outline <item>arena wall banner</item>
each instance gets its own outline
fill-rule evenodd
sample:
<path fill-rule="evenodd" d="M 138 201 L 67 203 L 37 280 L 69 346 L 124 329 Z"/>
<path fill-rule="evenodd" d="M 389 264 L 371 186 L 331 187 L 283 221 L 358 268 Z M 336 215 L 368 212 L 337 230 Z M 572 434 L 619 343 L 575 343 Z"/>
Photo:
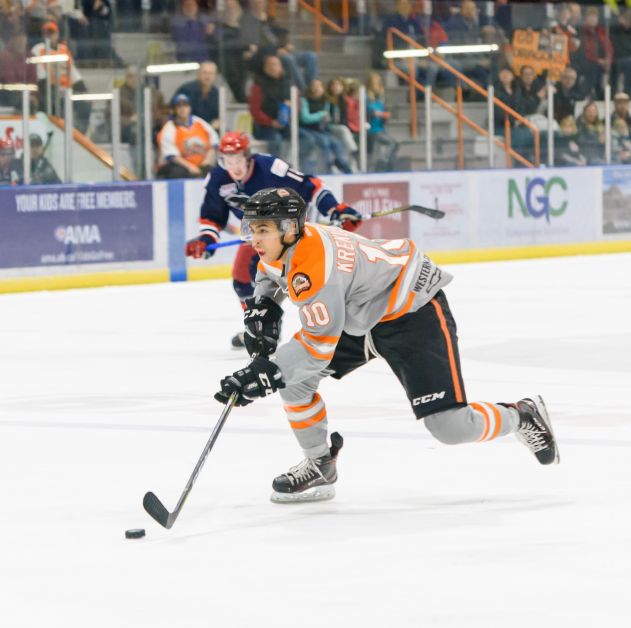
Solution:
<path fill-rule="evenodd" d="M 459 172 L 441 172 L 438 177 L 433 173 L 423 172 L 414 174 L 410 181 L 410 202 L 434 209 L 439 209 L 445 211 L 445 217 L 440 220 L 434 220 L 420 214 L 410 214 L 411 223 L 410 236 L 422 250 L 431 251 L 460 250 L 471 246 L 477 214 L 477 200 L 475 192 L 475 174 Z"/>
<path fill-rule="evenodd" d="M 472 247 L 508 247 L 594 241 L 601 239 L 600 234 L 601 177 L 599 168 L 542 169 L 537 171 L 521 169 L 476 172 L 478 200 L 477 235 L 470 241 Z"/>
<path fill-rule="evenodd" d="M 153 237 L 147 237 L 153 230 L 152 188 L 150 184 L 119 185 L 84 187 L 57 186 L 28 188 L 22 187 L 7 190 L 3 193 L 2 226 L 0 233 L 0 268 L 10 268 L 73 265 L 153 260 Z"/>
<path fill-rule="evenodd" d="M 631 237 L 631 169 L 627 167 L 611 167 L 602 169 L 602 235 L 609 238 L 616 237 Z"/>
<path fill-rule="evenodd" d="M 357 182 L 345 181 L 342 186 L 342 200 L 363 214 L 370 214 L 374 212 L 392 209 L 409 205 L 409 181 Z M 395 239 L 409 236 L 409 212 L 402 212 L 374 220 L 365 221 L 358 230 L 360 234 L 368 238 L 383 239 Z"/>

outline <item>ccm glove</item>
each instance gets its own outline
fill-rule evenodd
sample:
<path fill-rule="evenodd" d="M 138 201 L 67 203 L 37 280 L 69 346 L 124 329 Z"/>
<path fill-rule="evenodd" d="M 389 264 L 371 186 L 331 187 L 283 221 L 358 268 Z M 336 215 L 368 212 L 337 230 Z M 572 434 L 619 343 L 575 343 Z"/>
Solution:
<path fill-rule="evenodd" d="M 236 406 L 244 406 L 252 403 L 254 399 L 272 394 L 285 385 L 282 379 L 282 373 L 276 364 L 263 357 L 255 357 L 248 366 L 222 379 L 220 383 L 221 391 L 217 392 L 214 397 L 217 401 L 226 404 L 233 392 L 238 393 Z"/>
<path fill-rule="evenodd" d="M 208 245 L 217 243 L 219 241 L 212 236 L 204 234 L 195 239 L 186 242 L 185 255 L 197 259 L 203 258 L 206 259 L 214 255 L 215 250 L 205 250 Z"/>
<path fill-rule="evenodd" d="M 264 296 L 245 298 L 244 322 L 245 326 L 244 342 L 249 355 L 269 356 L 275 352 L 279 340 L 283 310 L 273 299 Z"/>
<path fill-rule="evenodd" d="M 355 231 L 362 223 L 362 216 L 358 211 L 342 202 L 330 213 L 330 222 L 335 225 L 340 227 L 345 230 L 350 231 Z"/>

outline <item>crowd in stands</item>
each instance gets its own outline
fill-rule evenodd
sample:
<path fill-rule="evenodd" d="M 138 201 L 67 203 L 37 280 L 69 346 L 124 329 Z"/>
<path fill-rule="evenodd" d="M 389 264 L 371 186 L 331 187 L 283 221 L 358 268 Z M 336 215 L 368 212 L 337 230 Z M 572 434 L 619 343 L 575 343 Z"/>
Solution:
<path fill-rule="evenodd" d="M 219 11 L 213 0 L 151 0 L 149 14 L 170 16 L 153 30 L 168 31 L 173 39 L 177 60 L 201 63 L 196 79 L 182 84 L 168 104 L 155 84 L 151 83 L 158 177 L 201 176 L 214 163 L 219 121 L 218 79 L 220 74 L 234 101 L 245 105 L 251 113 L 253 137 L 265 143 L 269 151 L 287 157 L 290 132 L 290 86 L 295 85 L 301 92 L 298 114 L 301 168 L 312 171 L 355 172 L 358 168 L 359 115 L 358 86 L 366 85 L 367 133 L 370 169 L 385 171 L 396 167 L 399 144 L 389 129 L 390 115 L 382 75 L 386 65 L 382 55 L 393 27 L 409 39 L 395 38 L 394 47 L 407 49 L 409 40 L 434 49 L 445 44 L 496 43 L 499 50 L 494 54 L 471 54 L 448 57 L 449 65 L 483 88 L 493 83 L 496 98 L 519 115 L 507 116 L 505 107 L 495 106 L 494 119 L 496 135 L 510 131 L 512 145 L 528 154 L 533 144 L 532 124 L 545 133 L 548 85 L 554 90 L 555 160 L 559 165 L 604 164 L 605 137 L 602 102 L 606 83 L 613 87 L 614 107 L 611 122 L 614 161 L 631 163 L 629 96 L 631 92 L 631 8 L 626 0 L 605 20 L 603 5 L 572 2 L 550 4 L 555 12 L 542 14 L 535 30 L 540 50 L 552 50 L 563 41 L 564 66 L 556 72 L 526 61 L 516 62 L 512 37 L 523 24 L 515 25 L 511 2 L 501 0 L 490 3 L 471 0 L 373 0 L 369 3 L 369 29 L 373 43 L 373 68 L 358 76 L 322 80 L 316 53 L 296 46 L 288 29 L 270 15 L 267 0 L 224 0 Z M 0 0 L 0 83 L 37 83 L 38 91 L 32 93 L 32 106 L 43 109 L 60 102 L 58 90 L 71 86 L 78 93 L 88 91 L 77 64 L 98 60 L 119 68 L 123 63 L 111 44 L 116 10 L 120 28 L 140 28 L 143 3 L 133 0 L 43 0 Z M 137 72 L 130 67 L 120 88 L 122 141 L 134 146 L 138 143 Z M 427 58 L 415 60 L 415 78 L 420 84 L 446 90 L 455 88 L 458 77 Z M 69 56 L 68 64 L 46 66 L 26 63 L 28 56 L 58 51 Z M 90 119 L 90 103 L 75 103 L 75 127 L 85 133 Z M 0 91 L 0 105 L 19 107 L 20 93 Z M 483 100 L 469 84 L 464 84 L 464 100 Z M 408 61 L 396 61 L 397 66 L 407 73 Z"/>

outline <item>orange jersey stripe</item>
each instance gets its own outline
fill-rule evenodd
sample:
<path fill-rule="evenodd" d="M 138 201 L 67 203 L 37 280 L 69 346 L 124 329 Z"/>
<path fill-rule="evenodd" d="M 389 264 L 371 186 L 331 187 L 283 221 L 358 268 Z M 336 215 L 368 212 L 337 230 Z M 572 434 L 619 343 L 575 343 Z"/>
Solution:
<path fill-rule="evenodd" d="M 305 429 L 314 425 L 320 422 L 326 418 L 326 408 L 324 408 L 318 413 L 312 417 L 303 421 L 295 422 L 290 421 L 290 425 L 292 429 Z"/>
<path fill-rule="evenodd" d="M 313 407 L 317 405 L 321 400 L 319 393 L 315 393 L 311 402 L 305 405 L 301 405 L 293 406 L 288 404 L 284 405 L 284 409 L 288 412 L 302 412 L 308 410 Z"/>
<path fill-rule="evenodd" d="M 412 305 L 414 300 L 414 293 L 411 291 L 406 302 L 399 312 L 397 312 L 388 316 L 383 317 L 379 322 L 385 322 L 389 321 L 394 320 L 404 315 L 408 312 Z"/>
<path fill-rule="evenodd" d="M 397 315 L 391 316 L 395 307 L 401 285 L 410 261 L 414 258 L 415 247 L 414 243 L 410 241 L 410 246 L 409 257 L 406 263 L 402 267 L 398 277 L 392 289 L 388 303 L 388 307 L 384 316 L 379 322 L 384 322 L 387 320 L 392 320 L 397 317 Z"/>
<path fill-rule="evenodd" d="M 299 331 L 294 336 L 294 337 L 308 352 L 311 355 L 316 359 L 330 361 L 333 357 L 334 353 L 332 352 L 325 354 L 320 353 L 306 343 L 304 339 L 301 336 Z"/>
<path fill-rule="evenodd" d="M 339 340 L 341 336 L 322 336 L 316 335 L 303 329 L 302 334 L 317 343 L 336 344 Z"/>
<path fill-rule="evenodd" d="M 454 391 L 456 396 L 456 400 L 459 404 L 463 401 L 463 397 L 460 385 L 459 376 L 451 339 L 442 308 L 435 298 L 430 301 L 435 309 L 446 341 Z"/>
<path fill-rule="evenodd" d="M 470 404 L 475 410 L 483 415 L 485 425 L 483 433 L 479 441 L 483 441 L 487 437 L 490 427 L 490 418 L 485 407 L 478 403 L 474 403 L 476 402 Z"/>
<path fill-rule="evenodd" d="M 500 431 L 502 423 L 501 415 L 498 409 L 495 404 L 488 403 L 487 405 L 490 406 L 493 412 L 495 420 L 495 428 L 492 434 L 488 439 L 491 440 L 497 437 Z"/>

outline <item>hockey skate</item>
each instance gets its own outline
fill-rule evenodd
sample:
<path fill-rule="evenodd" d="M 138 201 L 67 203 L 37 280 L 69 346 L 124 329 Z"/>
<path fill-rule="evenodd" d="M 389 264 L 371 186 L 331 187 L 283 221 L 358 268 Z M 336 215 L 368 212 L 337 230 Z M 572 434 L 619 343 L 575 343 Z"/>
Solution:
<path fill-rule="evenodd" d="M 542 465 L 554 464 L 559 462 L 559 454 L 548 413 L 542 398 L 538 395 L 531 398 L 526 398 L 517 402 L 514 406 L 518 411 L 520 416 L 520 423 L 516 436 L 535 456 Z"/>
<path fill-rule="evenodd" d="M 245 348 L 244 335 L 243 331 L 234 335 L 231 340 L 231 344 L 232 348 L 237 350 Z"/>
<path fill-rule="evenodd" d="M 273 491 L 271 501 L 275 503 L 290 503 L 320 501 L 332 499 L 335 495 L 335 489 L 333 485 L 337 480 L 336 460 L 339 451 L 343 445 L 343 437 L 336 432 L 331 435 L 331 445 L 329 454 L 317 459 L 305 459 L 299 464 L 290 468 L 288 472 L 275 478 L 272 485 Z"/>

